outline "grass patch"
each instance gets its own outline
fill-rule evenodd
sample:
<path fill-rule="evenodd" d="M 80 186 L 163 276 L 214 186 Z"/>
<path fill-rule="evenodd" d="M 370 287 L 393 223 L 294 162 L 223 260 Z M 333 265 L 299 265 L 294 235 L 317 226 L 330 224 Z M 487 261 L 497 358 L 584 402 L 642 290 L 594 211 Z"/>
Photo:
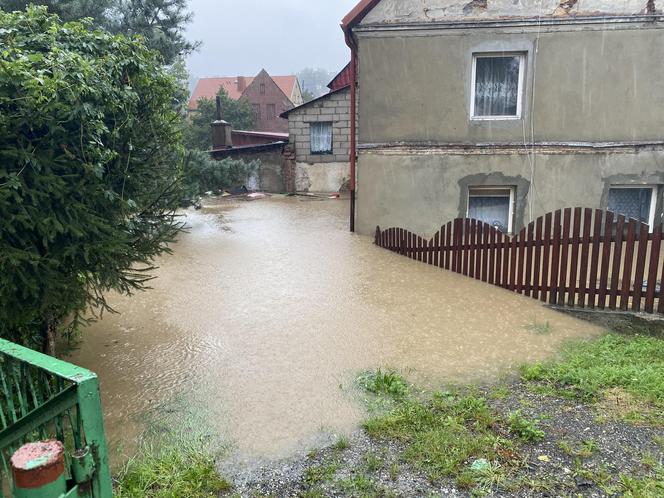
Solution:
<path fill-rule="evenodd" d="M 520 370 L 523 380 L 532 383 L 539 388 L 539 392 L 547 392 L 588 402 L 598 402 L 608 390 L 619 388 L 631 396 L 642 405 L 637 408 L 643 413 L 644 403 L 649 405 L 648 413 L 655 414 L 656 422 L 664 422 L 664 352 L 664 341 L 655 337 L 637 336 L 628 337 L 611 334 L 595 340 L 574 343 L 565 348 L 561 360 L 522 366 Z"/>
<path fill-rule="evenodd" d="M 114 498 L 199 498 L 216 497 L 222 492 L 228 492 L 233 487 L 230 483 L 218 475 L 213 456 L 204 450 L 192 445 L 172 446 L 158 450 L 148 447 L 143 447 L 137 456 L 129 460 L 116 478 Z"/>
<path fill-rule="evenodd" d="M 409 392 L 409 388 L 408 384 L 402 376 L 395 371 L 391 370 L 385 371 L 379 369 L 374 372 L 364 372 L 358 377 L 357 382 L 360 387 L 371 393 L 378 395 L 385 395 L 398 398 L 406 396 Z"/>
<path fill-rule="evenodd" d="M 547 335 L 551 333 L 552 329 L 551 325 L 549 321 L 541 322 L 534 322 L 525 327 L 527 330 L 533 333 L 541 335 Z"/>
<path fill-rule="evenodd" d="M 434 480 L 447 476 L 452 476 L 461 472 L 469 461 L 480 458 L 495 461 L 500 458 L 501 452 L 508 452 L 513 445 L 510 441 L 501 437 L 494 431 L 499 421 L 484 399 L 473 395 L 455 395 L 448 393 L 437 393 L 428 401 L 405 400 L 389 413 L 373 417 L 364 423 L 365 430 L 372 437 L 378 439 L 395 439 L 406 443 L 405 460 L 425 471 Z"/>
<path fill-rule="evenodd" d="M 350 446 L 350 442 L 348 438 L 344 436 L 341 436 L 331 447 L 334 451 L 338 452 L 343 451 L 349 448 Z"/>

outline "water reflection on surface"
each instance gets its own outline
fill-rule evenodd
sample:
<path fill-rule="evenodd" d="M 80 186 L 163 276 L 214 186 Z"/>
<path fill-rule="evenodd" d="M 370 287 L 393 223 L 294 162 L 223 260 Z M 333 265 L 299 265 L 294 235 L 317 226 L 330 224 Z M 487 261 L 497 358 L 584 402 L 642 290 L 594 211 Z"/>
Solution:
<path fill-rule="evenodd" d="M 201 406 L 215 431 L 234 442 L 239 454 L 249 457 L 284 457 L 311 443 L 322 430 L 340 432 L 353 430 L 362 416 L 361 406 L 344 388 L 358 371 L 382 366 L 409 369 L 412 380 L 434 385 L 449 381 L 486 380 L 521 362 L 548 357 L 566 338 L 596 334 L 600 329 L 542 307 L 536 301 L 413 261 L 375 247 L 370 238 L 347 233 L 347 203 L 342 201 L 313 202 L 276 197 L 255 202 L 215 201 L 201 211 L 187 213 L 190 228 L 174 248 L 174 254 L 163 258 L 151 291 L 129 298 L 115 297 L 111 302 L 121 315 L 110 315 L 84 332 L 83 343 L 70 359 L 99 373 L 108 432 L 115 447 L 124 440 L 128 446 L 141 428 L 141 414 L 157 411 L 178 398 L 188 407 Z M 528 330 L 529 324 L 550 322 L 551 334 L 538 334 Z M 170 409 L 178 420 L 177 403 Z"/>

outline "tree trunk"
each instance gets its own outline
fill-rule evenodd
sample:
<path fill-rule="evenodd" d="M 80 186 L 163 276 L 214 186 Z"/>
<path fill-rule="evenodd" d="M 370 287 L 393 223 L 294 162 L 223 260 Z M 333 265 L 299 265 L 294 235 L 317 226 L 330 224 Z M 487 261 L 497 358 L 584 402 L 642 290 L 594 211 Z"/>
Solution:
<path fill-rule="evenodd" d="M 42 352 L 51 356 L 54 357 L 56 356 L 56 348 L 57 326 L 55 320 L 45 320 L 42 324 L 42 328 L 41 332 L 42 338 Z"/>

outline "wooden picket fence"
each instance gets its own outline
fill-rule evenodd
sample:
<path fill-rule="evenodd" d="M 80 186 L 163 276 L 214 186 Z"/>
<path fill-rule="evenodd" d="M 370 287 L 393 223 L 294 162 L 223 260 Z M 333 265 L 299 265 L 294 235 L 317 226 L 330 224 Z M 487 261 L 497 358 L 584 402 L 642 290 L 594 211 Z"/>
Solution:
<path fill-rule="evenodd" d="M 375 243 L 379 246 L 422 262 L 461 274 L 555 305 L 664 314 L 664 264 L 662 250 L 662 226 L 658 225 L 651 234 L 648 225 L 609 211 L 577 208 L 568 208 L 549 213 L 530 224 L 514 237 L 510 237 L 490 225 L 475 219 L 460 218 L 445 224 L 429 241 L 402 228 L 376 229 Z"/>

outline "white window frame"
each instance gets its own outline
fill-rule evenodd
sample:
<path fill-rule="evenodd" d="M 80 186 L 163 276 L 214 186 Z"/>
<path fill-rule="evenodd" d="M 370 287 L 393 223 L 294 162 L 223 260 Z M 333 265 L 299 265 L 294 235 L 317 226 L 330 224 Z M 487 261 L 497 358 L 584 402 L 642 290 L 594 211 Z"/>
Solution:
<path fill-rule="evenodd" d="M 508 185 L 474 186 L 470 185 L 467 189 L 466 217 L 469 217 L 470 203 L 471 197 L 479 197 L 475 195 L 471 196 L 471 190 L 475 191 L 488 190 L 509 190 L 509 203 L 508 226 L 507 234 L 513 234 L 515 229 L 513 229 L 515 210 L 516 187 Z M 497 197 L 504 197 L 502 196 L 494 196 Z"/>
<path fill-rule="evenodd" d="M 657 203 L 659 187 L 658 185 L 648 184 L 642 185 L 636 184 L 622 185 L 609 185 L 609 196 L 611 190 L 622 189 L 651 189 L 651 195 L 650 210 L 648 220 L 649 230 L 651 233 L 654 231 L 656 210 L 657 208 Z M 608 209 L 608 200 L 609 200 L 607 195 L 607 211 Z M 622 213 L 617 213 L 615 214 L 619 215 Z"/>
<path fill-rule="evenodd" d="M 485 53 L 474 53 L 472 57 L 472 70 L 470 100 L 470 116 L 472 121 L 521 120 L 523 115 L 522 109 L 524 89 L 525 85 L 525 69 L 527 52 L 487 52 Z M 519 58 L 519 74 L 517 104 L 517 114 L 504 116 L 475 116 L 476 86 L 476 76 L 477 60 L 481 58 L 512 57 L 514 56 Z"/>

